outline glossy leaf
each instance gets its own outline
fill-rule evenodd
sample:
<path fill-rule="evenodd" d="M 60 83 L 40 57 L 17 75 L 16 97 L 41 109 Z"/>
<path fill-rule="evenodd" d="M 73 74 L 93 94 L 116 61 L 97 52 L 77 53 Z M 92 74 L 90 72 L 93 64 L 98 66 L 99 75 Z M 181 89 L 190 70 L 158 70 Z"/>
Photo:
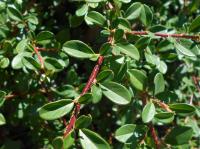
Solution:
<path fill-rule="evenodd" d="M 114 78 L 114 74 L 113 71 L 108 69 L 109 70 L 104 70 L 102 71 L 98 74 L 96 79 L 98 82 L 102 82 L 112 80 Z"/>
<path fill-rule="evenodd" d="M 157 73 L 154 79 L 155 90 L 154 91 L 154 95 L 156 95 L 164 91 L 165 89 L 165 81 L 163 75 L 161 73 Z"/>
<path fill-rule="evenodd" d="M 74 105 L 75 104 L 71 101 L 73 100 L 65 99 L 61 99 L 63 100 L 54 101 L 56 102 L 51 102 L 46 104 L 40 108 L 38 110 L 40 117 L 46 120 L 52 120 L 57 119 L 65 115 L 71 111 Z"/>
<path fill-rule="evenodd" d="M 36 38 L 37 43 L 42 44 L 50 43 L 53 38 L 54 38 L 54 34 L 51 32 L 47 31 L 43 31 L 39 33 Z"/>
<path fill-rule="evenodd" d="M 85 20 L 87 24 L 92 25 L 96 25 L 103 26 L 105 24 L 106 20 L 106 19 L 103 15 L 98 12 L 94 11 L 90 11 L 85 17 Z"/>
<path fill-rule="evenodd" d="M 81 104 L 86 104 L 92 101 L 92 94 L 91 93 L 87 93 L 78 98 L 78 102 Z"/>
<path fill-rule="evenodd" d="M 20 53 L 14 57 L 11 64 L 13 69 L 19 69 L 23 67 L 24 66 L 22 62 L 22 60 L 25 56 L 29 56 L 33 55 L 29 52 L 24 52 Z"/>
<path fill-rule="evenodd" d="M 151 121 L 154 117 L 156 110 L 155 112 L 155 107 L 153 103 L 152 102 L 148 102 L 150 103 L 147 103 L 143 109 L 142 114 L 142 119 L 144 123 L 147 123 Z"/>
<path fill-rule="evenodd" d="M 177 50 L 181 53 L 186 56 L 193 57 L 195 56 L 194 53 L 193 53 L 188 49 L 183 46 L 179 43 L 178 42 L 174 42 L 174 45 Z"/>
<path fill-rule="evenodd" d="M 88 11 L 88 6 L 89 5 L 85 4 L 83 5 L 77 10 L 76 11 L 76 15 L 79 16 L 84 16 Z"/>
<path fill-rule="evenodd" d="M 131 95 L 129 91 L 123 86 L 117 83 L 113 82 L 106 82 L 101 84 L 100 85 L 100 86 L 102 89 L 104 95 L 113 102 L 117 104 L 122 105 L 128 104 L 131 100 Z"/>
<path fill-rule="evenodd" d="M 164 124 L 171 123 L 174 119 L 174 113 L 168 112 L 163 112 L 155 114 L 154 118 L 157 122 L 164 123 Z"/>
<path fill-rule="evenodd" d="M 8 6 L 7 9 L 7 13 L 10 18 L 15 21 L 22 21 L 23 18 L 21 12 L 16 8 L 12 6 Z"/>
<path fill-rule="evenodd" d="M 6 121 L 3 115 L 0 113 L 0 126 L 6 124 Z"/>
<path fill-rule="evenodd" d="M 55 137 L 52 143 L 52 144 L 54 148 L 55 149 L 62 149 L 63 147 L 63 137 L 56 137 L 56 139 Z"/>
<path fill-rule="evenodd" d="M 77 120 L 75 124 L 75 127 L 79 129 L 85 128 L 89 126 L 91 124 L 92 120 L 92 119 L 91 115 L 81 115 Z"/>
<path fill-rule="evenodd" d="M 193 131 L 191 127 L 183 126 L 178 126 L 174 128 L 173 128 L 167 136 L 166 135 L 165 142 L 172 145 L 182 145 L 188 143 L 188 142 L 191 138 L 193 133 Z"/>
<path fill-rule="evenodd" d="M 138 141 L 139 142 L 146 133 L 147 131 L 147 127 L 144 125 L 143 125 L 127 124 L 125 125 L 124 125 L 117 129 L 115 133 L 115 138 L 119 141 L 123 143 L 130 143 Z"/>
<path fill-rule="evenodd" d="M 63 47 L 63 51 L 70 55 L 70 56 L 78 58 L 91 58 L 95 55 L 91 48 L 89 46 L 82 42 L 77 40 L 70 40 L 72 41 L 68 41 L 64 43 Z"/>
<path fill-rule="evenodd" d="M 94 84 L 91 88 L 92 98 L 92 102 L 94 103 L 98 103 L 102 98 L 102 92 L 101 88 L 95 85 Z"/>
<path fill-rule="evenodd" d="M 147 78 L 146 73 L 145 75 L 142 71 L 135 69 L 130 69 L 132 70 L 128 70 L 128 73 L 131 85 L 138 90 L 144 90 L 146 85 Z"/>
<path fill-rule="evenodd" d="M 139 60 L 140 56 L 138 51 L 136 47 L 133 45 L 129 43 L 118 43 L 112 47 L 124 54 L 136 60 Z"/>
<path fill-rule="evenodd" d="M 181 113 L 186 114 L 193 113 L 195 110 L 195 108 L 191 105 L 183 103 L 177 103 L 169 105 L 170 109 L 176 112 L 177 113 Z"/>
<path fill-rule="evenodd" d="M 200 27 L 200 16 L 197 16 L 192 22 L 189 28 L 190 32 L 198 32 Z"/>
<path fill-rule="evenodd" d="M 110 149 L 110 147 L 108 143 L 100 136 L 96 133 L 90 130 L 86 129 L 81 129 L 80 131 L 79 129 L 79 134 L 81 145 L 83 148 L 84 149 Z"/>

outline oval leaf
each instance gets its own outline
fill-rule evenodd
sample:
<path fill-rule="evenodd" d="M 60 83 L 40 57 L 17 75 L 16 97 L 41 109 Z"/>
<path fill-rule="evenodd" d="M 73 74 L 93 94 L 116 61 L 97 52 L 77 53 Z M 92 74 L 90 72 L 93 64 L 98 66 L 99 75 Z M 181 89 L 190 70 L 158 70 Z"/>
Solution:
<path fill-rule="evenodd" d="M 128 104 L 131 100 L 131 95 L 129 91 L 123 86 L 117 83 L 113 82 L 107 82 L 100 84 L 101 89 L 102 88 L 103 93 L 106 97 L 112 101 L 117 104 L 122 105 Z"/>
<path fill-rule="evenodd" d="M 23 18 L 22 15 L 19 10 L 11 6 L 8 6 L 7 9 L 7 13 L 10 18 L 15 21 L 22 21 Z"/>
<path fill-rule="evenodd" d="M 91 48 L 89 46 L 82 42 L 77 40 L 70 40 L 72 41 L 68 41 L 64 43 L 63 47 L 63 51 L 70 55 L 70 56 L 78 58 L 91 58 L 95 55 Z"/>
<path fill-rule="evenodd" d="M 84 128 L 88 127 L 91 123 L 92 122 L 92 118 L 91 115 L 85 116 L 87 115 L 81 115 L 77 120 L 75 124 L 75 127 L 78 129 Z"/>
<path fill-rule="evenodd" d="M 79 96 L 78 102 L 81 104 L 86 104 L 92 101 L 92 94 L 91 93 L 87 93 L 85 94 L 80 97 Z"/>
<path fill-rule="evenodd" d="M 83 148 L 84 149 L 110 149 L 110 147 L 108 143 L 98 134 L 90 130 L 86 129 L 81 129 L 83 130 L 79 130 L 79 134 L 81 145 Z"/>
<path fill-rule="evenodd" d="M 85 20 L 87 24 L 92 25 L 97 24 L 95 25 L 103 26 L 105 24 L 106 20 L 106 18 L 101 14 L 95 11 L 91 11 L 85 16 Z"/>
<path fill-rule="evenodd" d="M 6 124 L 6 121 L 3 115 L 0 113 L 0 126 Z"/>
<path fill-rule="evenodd" d="M 73 100 L 68 99 L 64 99 L 62 100 L 61 100 L 49 103 L 45 105 L 38 109 L 38 110 L 40 117 L 46 120 L 52 120 L 57 119 L 63 116 L 71 111 L 74 105 L 75 104 L 71 101 Z"/>
<path fill-rule="evenodd" d="M 144 125 L 143 125 L 127 124 L 125 125 L 124 125 L 117 129 L 115 133 L 115 138 L 119 141 L 123 143 L 131 143 L 136 141 L 139 142 L 142 138 L 143 140 L 143 138 L 147 131 L 147 127 Z"/>
<path fill-rule="evenodd" d="M 165 89 L 165 81 L 163 75 L 161 73 L 157 73 L 154 79 L 155 90 L 154 91 L 154 95 L 156 95 L 164 91 Z"/>
<path fill-rule="evenodd" d="M 142 119 L 144 123 L 147 123 L 151 121 L 154 117 L 156 110 L 155 112 L 155 107 L 153 103 L 152 102 L 148 102 L 150 103 L 147 103 L 143 109 L 142 114 Z"/>
<path fill-rule="evenodd" d="M 133 45 L 129 43 L 118 43 L 112 47 L 117 50 L 118 51 L 119 51 L 124 54 L 136 60 L 139 60 L 140 56 L 138 51 L 136 47 Z"/>
<path fill-rule="evenodd" d="M 147 78 L 146 73 L 145 75 L 142 71 L 134 69 L 130 69 L 132 70 L 128 70 L 128 73 L 131 85 L 137 89 L 140 90 L 144 90 L 146 85 Z"/>
<path fill-rule="evenodd" d="M 192 32 L 196 32 L 200 31 L 200 16 L 199 16 L 195 18 L 192 22 L 189 28 L 189 31 Z"/>
<path fill-rule="evenodd" d="M 191 127 L 183 126 L 178 126 L 174 128 L 173 128 L 170 133 L 166 136 L 165 141 L 167 143 L 173 145 L 180 145 L 187 144 L 190 139 L 191 139 L 193 132 L 192 128 Z"/>
<path fill-rule="evenodd" d="M 101 88 L 95 85 L 94 84 L 91 88 L 92 98 L 92 102 L 94 103 L 98 103 L 102 98 L 102 92 Z"/>
<path fill-rule="evenodd" d="M 189 114 L 195 112 L 196 109 L 194 109 L 196 108 L 191 105 L 183 103 L 175 103 L 177 104 L 173 104 L 169 105 L 170 109 L 176 112 L 177 113 Z"/>
<path fill-rule="evenodd" d="M 193 53 L 185 47 L 180 44 L 179 43 L 175 41 L 174 44 L 175 48 L 181 53 L 186 56 L 193 57 L 196 55 Z"/>
<path fill-rule="evenodd" d="M 61 136 L 54 138 L 53 142 L 52 143 L 52 144 L 54 148 L 55 149 L 62 149 L 63 147 L 63 137 L 59 137 Z"/>
<path fill-rule="evenodd" d="M 173 121 L 174 117 L 174 113 L 170 112 L 161 112 L 163 113 L 159 113 L 155 114 L 154 119 L 159 122 L 167 124 L 167 123 L 171 123 Z"/>

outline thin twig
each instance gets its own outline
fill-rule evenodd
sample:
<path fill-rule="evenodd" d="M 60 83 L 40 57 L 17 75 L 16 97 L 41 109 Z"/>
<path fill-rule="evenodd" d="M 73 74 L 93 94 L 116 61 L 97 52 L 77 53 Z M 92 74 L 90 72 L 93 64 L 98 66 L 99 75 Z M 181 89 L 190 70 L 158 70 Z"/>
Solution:
<path fill-rule="evenodd" d="M 151 100 L 162 108 L 164 109 L 168 112 L 173 112 L 169 107 L 168 105 L 161 101 L 157 99 L 155 99 Z"/>
<path fill-rule="evenodd" d="M 163 38 L 170 37 L 179 38 L 183 38 L 190 39 L 198 41 L 200 40 L 200 36 L 194 35 L 180 34 L 175 34 L 161 33 L 158 32 L 153 34 L 156 36 L 163 37 Z M 126 31 L 127 34 L 140 35 L 147 35 L 150 34 L 146 31 Z"/>
<path fill-rule="evenodd" d="M 37 47 L 35 46 L 34 45 L 34 50 L 40 62 L 42 70 L 43 68 L 44 70 L 44 63 L 43 59 L 40 54 Z"/>
<path fill-rule="evenodd" d="M 155 144 L 156 149 L 160 149 L 160 144 L 159 139 L 156 133 L 155 129 L 151 123 L 149 127 L 150 127 L 150 132 Z"/>
<path fill-rule="evenodd" d="M 154 33 L 154 35 L 159 37 L 166 38 L 168 37 L 181 38 L 191 39 L 196 41 L 200 41 L 200 36 L 198 35 L 194 35 L 180 34 L 174 34 L 164 33 L 156 32 L 158 33 Z M 149 32 L 147 31 L 127 31 L 124 33 L 129 34 L 142 36 L 145 35 L 149 35 Z M 111 30 L 111 33 L 114 33 L 115 31 L 116 30 Z"/>
<path fill-rule="evenodd" d="M 97 63 L 93 69 L 93 70 L 89 78 L 87 83 L 82 91 L 81 95 L 79 96 L 82 96 L 89 91 L 94 81 L 95 80 L 98 73 L 100 69 L 101 64 L 102 65 L 104 58 L 103 56 L 99 56 Z M 67 126 L 66 125 L 66 130 L 64 134 L 64 137 L 67 137 L 69 133 L 73 130 L 76 120 L 80 111 L 80 103 L 76 102 L 75 103 L 75 107 L 73 111 L 72 115 Z"/>
<path fill-rule="evenodd" d="M 195 77 L 197 76 L 192 76 L 193 81 L 196 87 L 196 88 L 200 94 L 200 87 L 198 83 L 199 80 Z"/>

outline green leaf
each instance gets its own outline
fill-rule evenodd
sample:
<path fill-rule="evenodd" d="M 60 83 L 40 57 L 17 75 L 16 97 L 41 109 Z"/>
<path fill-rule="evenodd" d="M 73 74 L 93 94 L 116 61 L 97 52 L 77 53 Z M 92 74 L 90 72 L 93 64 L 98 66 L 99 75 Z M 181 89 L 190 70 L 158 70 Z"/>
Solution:
<path fill-rule="evenodd" d="M 151 38 L 147 37 L 142 37 L 138 40 L 137 41 L 135 44 L 136 47 L 139 51 L 145 49 L 147 47 L 151 40 Z"/>
<path fill-rule="evenodd" d="M 58 71 L 64 69 L 65 65 L 65 62 L 61 59 L 54 58 L 50 57 L 46 57 L 48 58 L 45 58 L 44 63 L 46 69 L 49 70 Z"/>
<path fill-rule="evenodd" d="M 108 70 L 104 70 L 99 73 L 96 78 L 97 81 L 100 82 L 108 81 L 113 79 L 114 78 L 114 74 L 112 70 L 106 69 Z"/>
<path fill-rule="evenodd" d="M 86 128 L 87 127 L 91 124 L 92 120 L 92 119 L 91 115 L 86 116 L 88 115 L 81 115 L 77 120 L 75 124 L 75 127 L 78 129 Z"/>
<path fill-rule="evenodd" d="M 54 34 L 52 32 L 48 31 L 43 31 L 39 33 L 36 38 L 36 42 L 39 44 L 46 44 L 51 43 L 52 39 L 54 38 Z"/>
<path fill-rule="evenodd" d="M 83 4 L 77 11 L 76 9 L 76 15 L 79 16 L 84 16 L 88 11 L 88 5 L 87 4 Z"/>
<path fill-rule="evenodd" d="M 142 114 L 142 119 L 144 123 L 147 123 L 151 121 L 154 117 L 156 110 L 155 112 L 155 107 L 153 103 L 152 102 L 148 102 L 150 103 L 147 103 L 143 109 Z"/>
<path fill-rule="evenodd" d="M 177 50 L 184 55 L 187 56 L 191 57 L 195 57 L 195 54 L 190 51 L 190 50 L 183 46 L 179 43 L 174 40 L 174 45 Z"/>
<path fill-rule="evenodd" d="M 28 40 L 26 39 L 21 40 L 17 45 L 16 48 L 16 52 L 19 53 L 20 53 L 25 50 L 25 49 L 27 45 Z"/>
<path fill-rule="evenodd" d="M 94 11 L 90 11 L 85 17 L 85 20 L 88 25 L 96 25 L 103 26 L 105 24 L 106 20 L 106 19 L 103 15 L 98 12 Z"/>
<path fill-rule="evenodd" d="M 27 57 L 32 56 L 32 53 L 28 52 L 23 52 L 21 53 L 20 53 L 14 57 L 11 64 L 13 69 L 19 69 L 23 67 L 24 66 L 22 62 L 22 60 L 25 56 L 29 56 Z"/>
<path fill-rule="evenodd" d="M 7 13 L 10 18 L 15 21 L 22 21 L 23 18 L 21 12 L 16 8 L 12 6 L 8 6 L 7 9 Z"/>
<path fill-rule="evenodd" d="M 70 40 L 72 41 L 68 41 L 64 43 L 63 47 L 63 51 L 67 53 L 69 55 L 73 57 L 80 58 L 90 58 L 94 57 L 95 54 L 94 53 L 90 47 L 84 43 L 80 41 L 76 40 Z"/>
<path fill-rule="evenodd" d="M 116 44 L 112 47 L 117 49 L 116 50 L 120 51 L 122 53 L 136 60 L 139 60 L 140 56 L 138 51 L 136 47 L 133 45 L 129 43 L 118 43 Z"/>
<path fill-rule="evenodd" d="M 57 119 L 65 115 L 71 111 L 74 105 L 75 104 L 71 101 L 73 100 L 67 99 L 63 99 L 58 101 L 47 103 L 49 104 L 46 104 L 40 108 L 38 110 L 40 117 L 46 120 L 52 120 Z"/>
<path fill-rule="evenodd" d="M 73 148 L 73 147 L 75 143 L 74 134 L 73 130 L 70 134 L 69 132 L 69 135 L 64 138 L 63 139 L 64 143 L 63 141 L 63 149 L 68 149 Z"/>
<path fill-rule="evenodd" d="M 165 81 L 163 75 L 161 73 L 157 73 L 154 79 L 155 90 L 154 91 L 154 95 L 156 95 L 163 92 L 165 89 Z"/>
<path fill-rule="evenodd" d="M 136 89 L 141 91 L 145 89 L 147 78 L 146 74 L 143 72 L 139 70 L 135 69 L 130 69 L 132 70 L 128 70 L 128 73 L 131 85 L 136 88 Z"/>
<path fill-rule="evenodd" d="M 119 0 L 120 2 L 127 3 L 131 2 L 131 0 Z"/>
<path fill-rule="evenodd" d="M 7 68 L 8 67 L 10 62 L 8 58 L 4 57 L 1 57 L 0 55 L 0 68 Z"/>
<path fill-rule="evenodd" d="M 200 16 L 197 16 L 192 22 L 189 28 L 189 31 L 192 32 L 196 32 L 200 31 Z"/>
<path fill-rule="evenodd" d="M 125 105 L 129 103 L 130 103 L 131 99 L 131 95 L 129 91 L 123 86 L 117 83 L 113 82 L 106 82 L 101 84 L 100 85 L 100 86 L 102 89 L 104 95 L 109 99 L 115 103 L 121 105 Z"/>
<path fill-rule="evenodd" d="M 0 113 L 0 126 L 6 124 L 6 121 L 3 115 Z"/>
<path fill-rule="evenodd" d="M 91 88 L 92 98 L 92 102 L 94 103 L 98 103 L 102 98 L 102 92 L 101 88 L 95 85 L 94 84 Z"/>
<path fill-rule="evenodd" d="M 153 14 L 151 10 L 147 5 L 143 4 L 140 3 L 140 2 L 136 2 L 132 4 L 127 10 L 125 14 L 126 18 L 129 20 L 133 20 L 137 18 L 139 18 L 144 25 L 146 26 L 150 25 L 153 19 Z"/>
<path fill-rule="evenodd" d="M 154 119 L 157 121 L 165 124 L 170 123 L 174 120 L 174 113 L 170 112 L 163 112 L 155 114 Z"/>
<path fill-rule="evenodd" d="M 126 11 L 125 15 L 128 20 L 132 20 L 138 18 L 140 16 L 142 4 L 140 2 L 136 2 L 132 4 Z"/>
<path fill-rule="evenodd" d="M 192 137 L 193 131 L 191 127 L 183 126 L 178 126 L 174 128 L 173 128 L 167 136 L 166 135 L 165 142 L 172 145 L 180 145 L 187 144 Z"/>
<path fill-rule="evenodd" d="M 79 129 L 79 134 L 81 145 L 83 148 L 84 149 L 110 149 L 110 147 L 108 143 L 98 134 L 90 130 L 86 129 L 81 129 L 80 131 Z"/>
<path fill-rule="evenodd" d="M 2 106 L 5 101 L 6 92 L 0 90 L 0 108 Z"/>
<path fill-rule="evenodd" d="M 129 21 L 127 19 L 123 18 L 118 18 L 117 23 L 118 28 L 126 31 L 131 31 L 131 25 Z"/>
<path fill-rule="evenodd" d="M 140 19 L 142 23 L 146 26 L 150 25 L 153 19 L 153 14 L 151 10 L 148 6 L 144 4 L 141 9 Z"/>
<path fill-rule="evenodd" d="M 63 137 L 60 136 L 55 138 L 54 139 L 52 143 L 52 144 L 54 148 L 55 149 L 62 149 L 63 147 Z"/>
<path fill-rule="evenodd" d="M 32 70 L 37 70 L 41 68 L 40 64 L 33 58 L 32 57 L 24 56 L 22 60 L 23 65 L 29 69 Z"/>
<path fill-rule="evenodd" d="M 176 104 L 171 104 L 169 105 L 170 109 L 176 112 L 176 113 L 189 114 L 195 112 L 195 110 L 196 110 L 194 106 L 188 104 L 182 103 L 174 103 Z"/>
<path fill-rule="evenodd" d="M 127 124 L 125 125 L 124 125 L 117 129 L 115 133 L 115 138 L 119 141 L 123 143 L 131 143 L 136 141 L 138 142 L 143 138 L 146 133 L 148 128 L 144 125 L 143 125 Z"/>
<path fill-rule="evenodd" d="M 91 93 L 87 93 L 83 95 L 78 98 L 78 102 L 81 104 L 86 104 L 92 101 L 92 94 Z"/>

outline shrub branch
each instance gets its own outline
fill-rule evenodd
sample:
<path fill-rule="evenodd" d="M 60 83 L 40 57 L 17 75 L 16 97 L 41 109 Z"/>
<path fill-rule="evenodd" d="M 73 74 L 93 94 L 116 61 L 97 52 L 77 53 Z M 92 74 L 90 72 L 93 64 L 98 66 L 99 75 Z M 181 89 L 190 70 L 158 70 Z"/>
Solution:
<path fill-rule="evenodd" d="M 83 90 L 82 89 L 82 93 L 79 95 L 82 96 L 89 91 L 93 83 L 96 78 L 97 75 L 103 62 L 104 58 L 103 56 L 99 56 L 97 63 L 93 69 L 93 70 Z M 76 102 L 75 103 L 75 107 L 72 113 L 72 115 L 67 126 L 66 125 L 66 130 L 64 134 L 64 137 L 68 136 L 68 135 L 73 129 L 79 113 L 80 111 L 80 105 L 81 107 L 80 103 Z"/>

